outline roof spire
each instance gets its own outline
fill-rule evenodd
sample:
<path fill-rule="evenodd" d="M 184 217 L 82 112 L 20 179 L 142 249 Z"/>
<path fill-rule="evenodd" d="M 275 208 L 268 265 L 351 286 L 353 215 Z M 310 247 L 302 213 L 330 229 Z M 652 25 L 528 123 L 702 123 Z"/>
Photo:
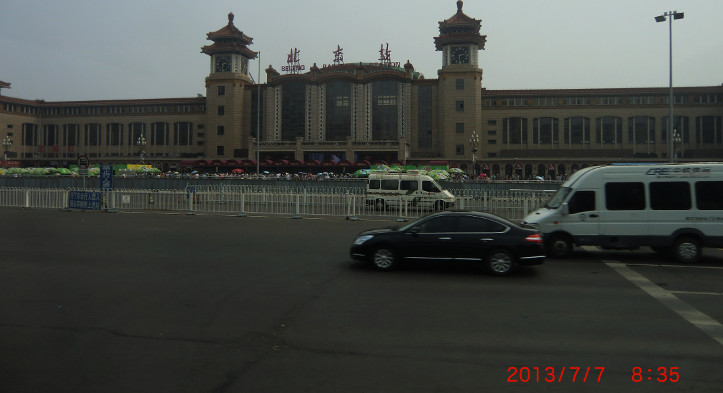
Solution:
<path fill-rule="evenodd" d="M 228 17 L 229 25 L 232 25 L 233 24 L 234 16 L 233 12 L 229 12 Z"/>
<path fill-rule="evenodd" d="M 462 0 L 458 0 L 457 3 L 458 12 L 460 13 L 462 12 L 463 2 Z"/>

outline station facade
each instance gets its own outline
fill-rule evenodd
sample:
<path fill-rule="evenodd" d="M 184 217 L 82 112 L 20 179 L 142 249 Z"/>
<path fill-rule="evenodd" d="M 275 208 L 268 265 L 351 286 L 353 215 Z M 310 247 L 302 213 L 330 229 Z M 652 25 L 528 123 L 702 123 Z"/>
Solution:
<path fill-rule="evenodd" d="M 0 136 L 4 141 L 4 165 L 66 166 L 82 154 L 99 163 L 135 163 L 142 159 L 165 170 L 193 166 L 240 166 L 260 163 L 288 170 L 323 166 L 329 170 L 377 164 L 417 164 L 442 163 L 501 178 L 562 177 L 584 166 L 617 162 L 669 162 L 669 88 L 615 88 L 552 90 L 489 90 L 484 88 L 479 53 L 485 48 L 486 36 L 481 34 L 481 21 L 465 15 L 462 1 L 457 1 L 457 13 L 439 23 L 439 35 L 433 39 L 442 64 L 436 79 L 428 79 L 415 70 L 411 62 L 392 62 L 382 45 L 378 61 L 345 64 L 339 47 L 333 63 L 306 68 L 298 63 L 293 50 L 281 72 L 270 66 L 265 70 L 266 84 L 255 84 L 248 62 L 258 56 L 251 48 L 254 40 L 236 27 L 231 13 L 225 26 L 206 35 L 209 43 L 200 50 L 210 58 L 205 97 L 126 100 L 49 102 L 0 96 Z M 674 155 L 678 161 L 720 161 L 723 157 L 723 86 L 674 88 Z M 0 81 L 0 91 L 11 84 Z"/>

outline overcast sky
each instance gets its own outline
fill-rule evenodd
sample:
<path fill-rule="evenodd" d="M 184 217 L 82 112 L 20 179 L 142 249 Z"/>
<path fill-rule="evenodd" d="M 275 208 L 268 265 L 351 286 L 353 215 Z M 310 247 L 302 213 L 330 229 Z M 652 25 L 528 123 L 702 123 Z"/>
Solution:
<path fill-rule="evenodd" d="M 299 48 L 301 63 L 308 69 L 315 63 L 319 66 L 333 62 L 333 50 L 341 45 L 346 63 L 378 61 L 380 45 L 388 43 L 392 61 L 404 64 L 408 60 L 428 79 L 437 78 L 442 53 L 435 51 L 433 38 L 439 34 L 438 22 L 456 14 L 456 0 L 367 0 L 361 1 L 319 0 L 292 1 L 288 0 L 1 0 L 0 5 L 0 80 L 11 83 L 11 88 L 1 90 L 3 95 L 26 99 L 42 99 L 50 101 L 190 97 L 205 93 L 204 78 L 208 75 L 210 60 L 199 48 L 210 43 L 205 35 L 226 25 L 228 12 L 235 13 L 235 26 L 254 39 L 250 49 L 261 52 L 261 82 L 265 82 L 265 69 L 271 64 L 279 73 L 291 48 Z M 482 20 L 481 34 L 487 35 L 486 49 L 480 52 L 480 66 L 484 71 L 483 87 L 490 89 L 668 87 L 668 22 L 656 24 L 654 17 L 673 10 L 685 13 L 685 19 L 673 21 L 673 65 L 675 86 L 710 86 L 723 84 L 723 36 L 722 32 L 723 0 L 512 0 L 498 1 L 466 0 L 463 10 L 468 16 Z M 258 61 L 250 63 L 253 79 L 257 79 Z"/>

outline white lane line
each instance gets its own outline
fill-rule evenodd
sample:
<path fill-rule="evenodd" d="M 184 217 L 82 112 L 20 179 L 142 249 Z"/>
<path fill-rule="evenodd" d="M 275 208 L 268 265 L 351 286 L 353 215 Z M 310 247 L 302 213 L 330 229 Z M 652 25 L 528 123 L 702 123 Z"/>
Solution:
<path fill-rule="evenodd" d="M 639 264 L 632 263 L 628 263 L 627 266 L 634 266 L 649 267 L 653 266 L 656 267 L 677 268 L 700 269 L 723 270 L 723 266 L 710 266 L 688 265 L 680 265 L 658 264 L 651 264 L 637 263 Z"/>
<path fill-rule="evenodd" d="M 656 285 L 643 276 L 621 262 L 605 261 L 607 265 L 616 271 L 622 276 L 630 281 L 698 328 L 722 345 L 723 345 L 723 325 L 680 299 L 670 292 Z"/>
<path fill-rule="evenodd" d="M 678 294 L 697 295 L 708 295 L 719 296 L 723 296 L 723 293 L 709 292 L 703 292 L 685 291 L 670 291 L 671 293 Z"/>

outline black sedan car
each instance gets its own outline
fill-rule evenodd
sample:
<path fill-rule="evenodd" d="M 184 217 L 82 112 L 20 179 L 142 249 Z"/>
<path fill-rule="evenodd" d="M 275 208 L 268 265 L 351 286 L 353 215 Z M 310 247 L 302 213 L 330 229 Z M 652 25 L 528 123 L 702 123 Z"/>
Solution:
<path fill-rule="evenodd" d="M 350 254 L 353 259 L 368 261 L 378 270 L 389 270 L 395 267 L 402 261 L 428 260 L 449 261 L 467 261 L 484 263 L 493 274 L 502 275 L 508 274 L 518 266 L 541 264 L 546 260 L 541 235 L 536 229 L 523 227 L 497 216 L 478 212 L 447 211 L 429 215 L 407 225 L 398 228 L 371 230 L 360 233 L 351 246 Z"/>

